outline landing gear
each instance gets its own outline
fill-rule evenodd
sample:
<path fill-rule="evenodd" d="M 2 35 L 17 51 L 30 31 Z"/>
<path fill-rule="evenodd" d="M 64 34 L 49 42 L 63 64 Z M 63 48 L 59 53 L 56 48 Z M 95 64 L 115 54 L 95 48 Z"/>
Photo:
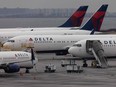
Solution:
<path fill-rule="evenodd" d="M 29 69 L 26 68 L 25 74 L 26 73 L 30 73 Z"/>
<path fill-rule="evenodd" d="M 83 62 L 83 67 L 88 67 L 87 60 L 84 59 Z"/>

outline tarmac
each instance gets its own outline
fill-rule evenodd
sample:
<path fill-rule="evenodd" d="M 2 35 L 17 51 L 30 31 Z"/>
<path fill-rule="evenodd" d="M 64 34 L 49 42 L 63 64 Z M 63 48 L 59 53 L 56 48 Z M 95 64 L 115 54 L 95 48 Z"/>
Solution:
<path fill-rule="evenodd" d="M 109 67 L 105 69 L 97 68 L 93 68 L 89 67 L 87 68 L 83 68 L 84 71 L 81 73 L 67 73 L 66 71 L 66 67 L 61 67 L 61 60 L 50 60 L 40 59 L 37 64 L 34 68 L 30 70 L 30 73 L 26 74 L 25 71 L 25 69 L 21 69 L 20 72 L 16 73 L 8 74 L 3 72 L 3 70 L 1 70 L 0 75 L 0 87 L 116 87 L 116 64 L 114 60 L 112 60 L 108 61 Z M 50 64 L 50 63 L 55 65 L 56 67 L 56 72 L 54 73 L 46 73 L 44 72 L 45 68 L 46 65 Z M 81 66 L 82 65 L 82 61 L 77 59 L 76 64 Z M 87 62 L 89 65 L 90 66 L 91 61 L 87 61 Z"/>

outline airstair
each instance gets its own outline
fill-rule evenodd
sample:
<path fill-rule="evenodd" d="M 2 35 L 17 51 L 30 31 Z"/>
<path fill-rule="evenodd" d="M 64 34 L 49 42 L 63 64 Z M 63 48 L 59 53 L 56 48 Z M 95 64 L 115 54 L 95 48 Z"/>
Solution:
<path fill-rule="evenodd" d="M 99 66 L 103 68 L 107 68 L 108 66 L 108 64 L 104 54 L 104 51 L 102 47 L 102 43 L 98 40 L 87 40 L 86 45 L 86 49 L 87 53 L 91 54 L 89 55 L 94 55 L 95 58 L 99 64 Z"/>

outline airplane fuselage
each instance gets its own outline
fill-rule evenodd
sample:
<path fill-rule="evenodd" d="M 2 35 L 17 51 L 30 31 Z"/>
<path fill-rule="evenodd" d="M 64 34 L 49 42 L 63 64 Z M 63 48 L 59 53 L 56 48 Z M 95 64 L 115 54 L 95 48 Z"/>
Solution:
<path fill-rule="evenodd" d="M 3 43 L 7 41 L 7 40 L 16 36 L 23 35 L 88 35 L 92 32 L 91 31 L 79 30 L 44 30 L 46 31 L 42 30 L 44 31 L 20 31 L 6 32 L 0 32 L 0 42 Z"/>
<path fill-rule="evenodd" d="M 20 50 L 24 49 L 29 46 L 35 47 L 34 48 L 34 50 L 40 52 L 48 52 L 61 51 L 66 50 L 74 44 L 79 41 L 84 39 L 97 38 L 115 38 L 116 36 L 116 35 L 27 35 L 23 36 L 18 36 L 13 38 L 6 42 L 3 46 L 7 48 L 7 47 L 11 49 L 12 50 Z"/>
<path fill-rule="evenodd" d="M 86 49 L 87 49 L 86 41 L 88 40 L 92 40 L 92 41 L 96 40 L 100 41 L 104 54 L 106 57 L 116 57 L 116 39 L 114 38 L 90 38 L 92 39 L 81 40 L 74 44 L 73 46 L 69 48 L 68 52 L 73 55 L 78 57 L 85 58 L 89 57 L 87 58 L 94 57 L 93 55 L 88 53 Z M 96 44 L 95 45 L 96 47 Z"/>

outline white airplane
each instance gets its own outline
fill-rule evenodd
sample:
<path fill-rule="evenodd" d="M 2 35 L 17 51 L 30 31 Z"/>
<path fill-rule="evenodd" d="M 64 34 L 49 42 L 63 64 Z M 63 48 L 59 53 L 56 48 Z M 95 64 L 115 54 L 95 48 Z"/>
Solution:
<path fill-rule="evenodd" d="M 105 13 L 107 9 L 108 5 L 102 5 L 98 10 L 87 22 L 88 23 L 84 23 L 86 24 L 82 27 L 81 28 L 80 30 L 62 30 L 64 29 L 56 30 L 49 30 L 35 31 L 20 31 L 16 32 L 18 31 L 8 32 L 0 32 L 0 40 L 1 44 L 2 44 L 9 39 L 16 36 L 21 35 L 75 35 L 90 34 L 91 32 L 91 30 L 95 29 L 95 31 L 100 31 L 100 29 L 103 19 L 105 15 Z M 86 31 L 87 30 L 89 31 Z"/>
<path fill-rule="evenodd" d="M 74 46 L 72 45 L 80 40 L 94 38 L 116 38 L 116 35 L 25 35 L 23 36 L 17 36 L 8 40 L 3 46 L 4 49 L 19 50 L 23 50 L 27 47 L 30 46 L 34 47 L 34 51 L 41 53 L 56 53 L 58 55 L 64 55 L 68 53 L 68 49 L 72 46 Z"/>
<path fill-rule="evenodd" d="M 108 67 L 107 59 L 114 58 L 116 58 L 116 37 L 109 38 L 111 37 L 104 38 L 100 37 L 102 38 L 95 38 L 83 39 L 74 44 L 73 46 L 68 49 L 68 52 L 74 56 L 76 56 L 82 59 L 82 60 L 89 59 L 94 59 L 97 61 L 93 61 L 91 64 L 92 66 L 97 67 L 97 64 L 99 64 L 99 66 L 104 68 Z M 85 60 L 83 66 L 87 66 L 87 64 Z"/>
<path fill-rule="evenodd" d="M 53 27 L 39 28 L 0 28 L 0 32 L 4 32 L 5 30 L 5 32 L 10 31 L 8 32 L 12 31 L 10 32 L 15 31 L 36 31 L 40 30 L 38 31 L 42 30 L 46 30 L 59 29 L 57 30 L 62 29 L 70 29 L 72 27 L 80 27 L 84 18 L 85 15 L 88 8 L 88 6 L 80 6 L 73 14 L 65 23 L 57 27 Z"/>
<path fill-rule="evenodd" d="M 11 38 L 16 37 L 14 36 L 27 35 L 89 35 L 90 33 L 90 31 L 76 30 L 53 30 L 49 31 L 22 31 L 24 32 L 20 31 L 16 32 L 15 31 L 11 32 L 0 32 L 0 41 L 2 45 L 4 43 Z M 99 33 L 101 32 L 97 32 L 94 34 Z"/>
<path fill-rule="evenodd" d="M 31 48 L 31 53 L 27 52 L 15 51 L 6 51 L 0 52 L 0 69 L 5 69 L 3 70 L 7 73 L 12 73 L 19 72 L 21 68 L 26 68 L 26 72 L 28 72 L 28 69 L 34 68 L 32 67 L 36 64 L 37 60 L 34 56 L 33 51 L 32 53 L 32 49 Z"/>
<path fill-rule="evenodd" d="M 111 38 L 107 37 L 108 38 L 101 38 L 103 37 L 99 38 L 95 38 L 83 39 L 74 44 L 73 46 L 68 49 L 68 52 L 73 55 L 78 57 L 85 58 L 91 58 L 92 57 L 93 59 L 94 55 L 89 54 L 86 49 L 87 48 L 87 44 L 86 46 L 88 40 L 93 41 L 97 40 L 101 42 L 103 50 L 104 50 L 104 55 L 107 57 L 116 57 L 116 38 L 115 40 L 116 35 L 115 37 L 112 36 Z"/>

